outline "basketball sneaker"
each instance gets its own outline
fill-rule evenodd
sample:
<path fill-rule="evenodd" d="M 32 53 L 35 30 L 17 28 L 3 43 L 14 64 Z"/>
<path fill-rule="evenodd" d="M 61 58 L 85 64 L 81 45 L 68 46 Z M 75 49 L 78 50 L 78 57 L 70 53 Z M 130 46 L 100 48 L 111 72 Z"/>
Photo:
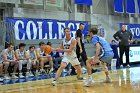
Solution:
<path fill-rule="evenodd" d="M 106 80 L 103 81 L 106 83 L 111 83 L 112 81 L 110 77 L 106 77 Z"/>
<path fill-rule="evenodd" d="M 0 82 L 4 80 L 3 77 L 0 77 Z"/>
<path fill-rule="evenodd" d="M 85 82 L 84 86 L 87 87 L 91 86 L 94 82 L 92 79 L 93 78 L 88 78 Z"/>
<path fill-rule="evenodd" d="M 14 74 L 16 73 L 12 73 L 12 79 L 17 79 L 18 77 Z"/>
<path fill-rule="evenodd" d="M 29 75 L 31 77 L 33 77 L 34 76 L 32 72 L 30 70 Z"/>
<path fill-rule="evenodd" d="M 46 74 L 47 73 L 44 69 L 40 69 L 40 74 Z"/>
<path fill-rule="evenodd" d="M 52 67 L 49 71 L 49 74 L 51 74 L 53 70 L 53 69 Z"/>
<path fill-rule="evenodd" d="M 125 67 L 130 68 L 130 65 L 129 64 Z"/>
<path fill-rule="evenodd" d="M 86 78 L 82 77 L 77 77 L 78 80 L 86 80 Z"/>
<path fill-rule="evenodd" d="M 120 65 L 120 68 L 123 68 L 123 65 Z"/>
<path fill-rule="evenodd" d="M 25 77 L 21 74 L 23 73 L 19 73 L 19 78 L 23 78 Z"/>
<path fill-rule="evenodd" d="M 41 74 L 37 71 L 39 70 L 36 70 L 35 75 L 35 76 L 39 76 Z"/>
<path fill-rule="evenodd" d="M 4 77 L 5 80 L 10 80 L 11 79 L 7 73 Z"/>
<path fill-rule="evenodd" d="M 52 83 L 53 86 L 56 86 L 57 85 L 57 81 L 55 80 L 53 80 Z"/>

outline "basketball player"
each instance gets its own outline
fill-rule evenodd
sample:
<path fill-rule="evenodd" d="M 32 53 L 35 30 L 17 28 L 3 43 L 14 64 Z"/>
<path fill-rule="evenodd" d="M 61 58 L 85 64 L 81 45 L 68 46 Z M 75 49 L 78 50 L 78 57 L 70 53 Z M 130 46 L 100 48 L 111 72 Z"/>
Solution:
<path fill-rule="evenodd" d="M 1 54 L 1 58 L 4 66 L 4 72 L 5 74 L 4 79 L 10 79 L 8 71 L 8 67 L 10 66 L 14 66 L 14 70 L 12 74 L 12 78 L 15 78 L 13 79 L 18 78 L 15 74 L 18 67 L 18 63 L 19 63 L 16 59 L 14 53 L 14 47 L 12 43 L 10 43 L 9 45 L 8 43 L 8 48 L 3 50 Z"/>
<path fill-rule="evenodd" d="M 27 64 L 27 68 L 26 77 L 28 77 L 32 75 L 30 72 L 31 64 L 32 64 L 30 58 L 30 56 L 29 58 L 25 49 L 26 44 L 22 43 L 19 44 L 19 49 L 16 50 L 15 53 L 16 58 L 19 62 L 19 78 L 23 78 L 24 76 L 22 74 L 22 68 L 24 64 Z"/>
<path fill-rule="evenodd" d="M 94 57 L 89 58 L 86 62 L 87 67 L 88 75 L 87 81 L 85 82 L 85 86 L 91 86 L 89 85 L 93 83 L 93 82 L 91 74 L 92 64 L 95 64 L 101 61 L 101 66 L 102 66 L 104 71 L 105 71 L 106 78 L 105 82 L 108 83 L 112 82 L 111 81 L 108 70 L 107 64 L 110 64 L 112 59 L 114 55 L 114 54 L 111 47 L 110 48 L 110 44 L 103 38 L 99 36 L 97 36 L 98 30 L 97 28 L 92 28 L 89 33 L 90 33 L 90 35 L 92 38 L 92 44 L 95 45 L 96 49 L 96 52 Z"/>
<path fill-rule="evenodd" d="M 46 71 L 44 69 L 44 63 L 45 63 L 49 62 L 50 68 L 51 68 L 49 72 L 50 74 L 53 70 L 53 63 L 51 55 L 47 54 L 45 54 L 44 49 L 46 45 L 44 42 L 40 42 L 39 44 L 39 48 L 36 49 L 37 58 L 38 58 L 40 66 L 41 66 L 40 72 L 42 73 L 46 73 Z"/>
<path fill-rule="evenodd" d="M 29 50 L 27 52 L 28 56 L 30 56 L 31 61 L 34 68 L 36 68 L 36 73 L 34 74 L 39 75 L 39 71 L 38 73 L 39 67 L 39 62 L 38 62 L 35 50 L 35 46 L 33 45 L 32 44 L 29 48 Z"/>
<path fill-rule="evenodd" d="M 55 78 L 52 82 L 52 85 L 56 85 L 57 81 L 61 74 L 64 68 L 70 63 L 73 65 L 71 66 L 75 66 L 74 67 L 77 71 L 77 78 L 78 80 L 82 80 L 84 78 L 82 77 L 81 76 L 82 73 L 80 64 L 76 55 L 75 48 L 76 50 L 76 39 L 75 39 L 72 37 L 71 36 L 70 29 L 69 28 L 65 28 L 64 31 L 66 38 L 64 38 L 60 46 L 60 48 L 56 48 L 56 51 L 60 52 L 64 52 L 64 56 L 62 60 L 62 62 L 58 70 L 57 71 Z"/>

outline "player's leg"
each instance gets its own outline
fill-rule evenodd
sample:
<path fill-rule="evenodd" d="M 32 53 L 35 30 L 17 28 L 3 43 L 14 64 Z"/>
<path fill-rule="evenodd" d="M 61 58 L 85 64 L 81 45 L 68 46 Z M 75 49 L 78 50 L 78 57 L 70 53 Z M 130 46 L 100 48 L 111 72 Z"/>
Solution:
<path fill-rule="evenodd" d="M 66 67 L 69 62 L 69 61 L 65 56 L 62 60 L 61 64 L 56 73 L 55 78 L 52 82 L 52 86 L 53 84 L 55 86 L 57 82 L 57 81 L 61 74 L 64 68 Z"/>
<path fill-rule="evenodd" d="M 48 58 L 41 58 L 39 59 L 40 67 L 40 73 L 43 74 L 47 72 L 44 70 L 44 63 L 48 62 Z"/>
<path fill-rule="evenodd" d="M 107 64 L 111 64 L 111 61 L 114 55 L 113 52 L 109 52 L 111 53 L 107 53 L 109 54 L 100 58 L 101 62 L 101 65 L 104 71 L 106 76 L 106 80 L 105 81 L 106 83 L 110 83 L 111 81 L 111 80 L 108 69 Z"/>
<path fill-rule="evenodd" d="M 24 63 L 24 60 L 19 60 L 19 68 L 18 66 L 19 72 L 19 78 L 23 78 L 24 76 L 22 74 L 22 67 Z"/>
<path fill-rule="evenodd" d="M 10 65 L 14 67 L 13 68 L 12 79 L 14 79 L 18 78 L 15 74 L 17 70 L 18 66 L 18 63 L 13 62 L 12 61 Z"/>
<path fill-rule="evenodd" d="M 8 69 L 10 62 L 3 62 L 4 66 L 4 79 L 10 79 L 8 71 Z"/>
<path fill-rule="evenodd" d="M 91 86 L 89 85 L 93 84 L 94 80 L 93 82 L 92 75 L 92 63 L 91 65 L 93 58 L 92 57 L 90 58 L 88 58 L 86 62 L 87 69 L 88 77 L 84 85 L 85 86 Z"/>
<path fill-rule="evenodd" d="M 70 62 L 72 65 L 77 71 L 77 79 L 79 80 L 83 80 L 84 78 L 82 76 L 82 71 L 80 63 L 78 59 L 79 58 L 72 58 L 71 57 Z"/>
<path fill-rule="evenodd" d="M 53 70 L 53 60 L 51 56 L 49 58 L 48 56 L 48 60 L 50 67 L 50 71 L 49 72 L 50 74 Z"/>
<path fill-rule="evenodd" d="M 28 77 L 32 76 L 32 73 L 30 73 L 32 64 L 32 61 L 30 60 L 25 60 L 26 61 L 24 61 L 26 65 L 27 63 L 27 68 L 26 77 Z"/>
<path fill-rule="evenodd" d="M 102 61 L 101 65 L 104 71 L 106 76 L 106 80 L 103 82 L 110 83 L 111 83 L 111 79 L 109 73 L 107 65 L 107 63 L 103 62 Z"/>
<path fill-rule="evenodd" d="M 43 72 L 44 68 L 44 66 L 45 58 L 39 58 L 40 70 L 41 74 Z"/>
<path fill-rule="evenodd" d="M 0 81 L 3 81 L 3 65 L 1 61 L 0 66 Z"/>

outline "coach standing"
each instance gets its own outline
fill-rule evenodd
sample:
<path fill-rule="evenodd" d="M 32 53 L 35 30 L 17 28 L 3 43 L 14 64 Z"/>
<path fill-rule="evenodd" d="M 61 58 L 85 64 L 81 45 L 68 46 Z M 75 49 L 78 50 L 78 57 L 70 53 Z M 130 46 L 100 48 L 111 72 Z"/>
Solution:
<path fill-rule="evenodd" d="M 126 26 L 124 25 L 123 24 L 121 29 L 122 30 L 120 30 L 113 35 L 114 39 L 118 41 L 119 41 L 119 47 L 120 61 L 119 59 L 120 63 L 120 67 L 123 68 L 123 55 L 125 51 L 126 59 L 126 64 L 128 68 L 130 67 L 129 60 L 129 48 L 130 48 L 129 44 L 132 43 L 132 35 L 131 31 L 126 30 Z"/>

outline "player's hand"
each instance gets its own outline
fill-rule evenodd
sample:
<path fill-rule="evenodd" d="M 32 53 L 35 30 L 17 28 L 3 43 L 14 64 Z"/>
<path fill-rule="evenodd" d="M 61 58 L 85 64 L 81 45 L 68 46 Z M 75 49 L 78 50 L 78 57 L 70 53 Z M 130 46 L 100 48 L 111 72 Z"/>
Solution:
<path fill-rule="evenodd" d="M 92 62 L 91 60 L 91 64 L 95 64 L 98 63 L 99 59 L 98 57 L 93 57 Z"/>
<path fill-rule="evenodd" d="M 56 51 L 59 52 L 63 51 L 64 50 L 60 48 L 56 48 Z"/>
<path fill-rule="evenodd" d="M 52 51 L 56 51 L 56 48 L 52 48 Z"/>
<path fill-rule="evenodd" d="M 133 43 L 133 40 L 128 40 L 129 44 Z"/>
<path fill-rule="evenodd" d="M 14 60 L 13 63 L 18 63 L 19 61 L 18 60 Z"/>
<path fill-rule="evenodd" d="M 52 55 L 47 55 L 48 58 L 52 57 L 50 56 Z"/>

